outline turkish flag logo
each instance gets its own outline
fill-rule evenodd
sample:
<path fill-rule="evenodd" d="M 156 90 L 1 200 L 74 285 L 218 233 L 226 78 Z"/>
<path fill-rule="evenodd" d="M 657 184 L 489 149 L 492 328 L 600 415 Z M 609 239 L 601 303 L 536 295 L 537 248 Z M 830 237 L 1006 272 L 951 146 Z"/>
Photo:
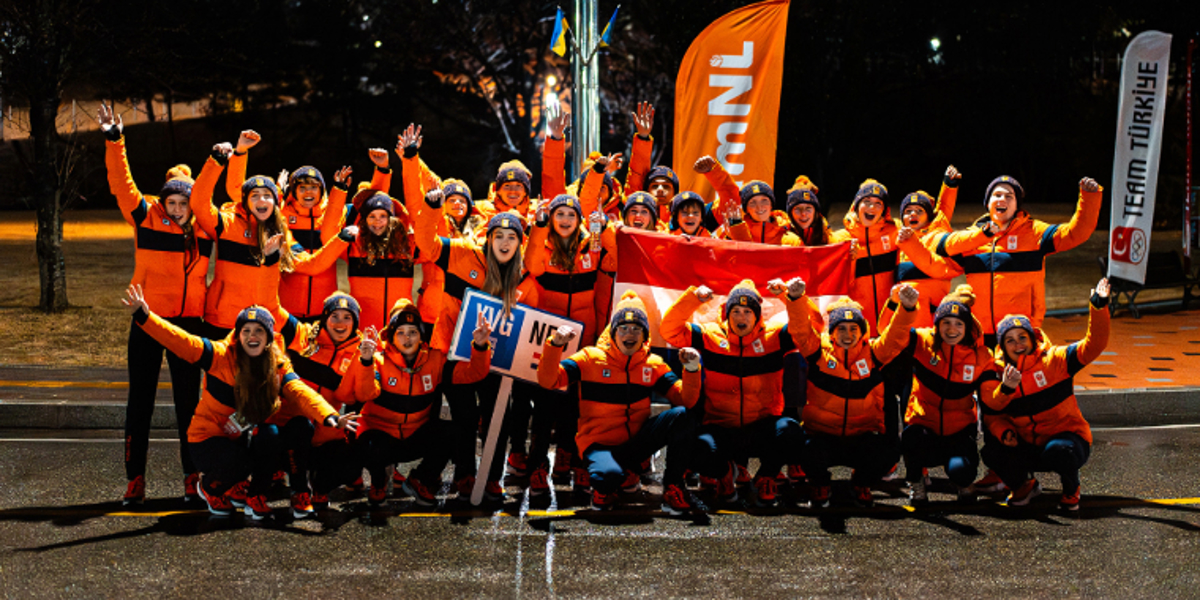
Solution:
<path fill-rule="evenodd" d="M 1110 256 L 1111 260 L 1133 264 L 1140 264 L 1145 258 L 1148 247 L 1148 241 L 1144 231 L 1138 228 L 1132 227 L 1119 226 L 1113 228 Z"/>

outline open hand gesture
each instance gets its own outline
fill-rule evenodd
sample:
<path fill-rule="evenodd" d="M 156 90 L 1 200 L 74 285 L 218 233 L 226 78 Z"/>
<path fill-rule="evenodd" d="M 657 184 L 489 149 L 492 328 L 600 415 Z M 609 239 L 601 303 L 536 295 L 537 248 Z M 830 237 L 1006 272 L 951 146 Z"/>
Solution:
<path fill-rule="evenodd" d="M 897 235 L 897 243 L 904 243 L 913 238 L 914 232 L 912 228 L 906 226 L 899 229 Z"/>
<path fill-rule="evenodd" d="M 351 183 L 350 177 L 352 173 L 352 168 L 349 166 L 344 166 L 334 173 L 334 181 L 339 184 L 343 184 L 348 188 Z"/>
<path fill-rule="evenodd" d="M 602 165 L 606 173 L 612 173 L 620 169 L 623 163 L 622 153 L 616 153 L 606 156 L 601 156 L 596 159 L 596 163 Z"/>
<path fill-rule="evenodd" d="M 145 300 L 142 287 L 141 285 L 130 284 L 126 290 L 127 298 L 122 298 L 122 302 L 131 313 L 136 313 L 140 309 L 149 314 L 150 310 Z"/>
<path fill-rule="evenodd" d="M 412 146 L 418 149 L 421 147 L 423 141 L 422 132 L 422 126 L 410 123 L 404 131 L 399 135 L 399 139 L 396 150 L 398 154 L 402 155 L 405 148 Z"/>
<path fill-rule="evenodd" d="M 637 110 L 631 114 L 638 135 L 644 138 L 649 138 L 653 126 L 655 110 L 649 101 L 643 101 L 638 103 Z"/>
<path fill-rule="evenodd" d="M 569 121 L 569 116 L 565 113 L 560 105 L 555 105 L 547 108 L 547 126 L 548 134 L 555 139 L 563 139 L 565 130 Z"/>
<path fill-rule="evenodd" d="M 353 432 L 357 432 L 359 427 L 358 420 L 361 414 L 354 412 L 343 415 L 336 416 L 336 428 Z"/>
<path fill-rule="evenodd" d="M 1109 281 L 1107 278 L 1102 278 L 1097 285 L 1092 291 L 1093 293 L 1098 295 L 1102 298 L 1108 298 L 1110 294 L 1111 289 Z"/>
<path fill-rule="evenodd" d="M 115 126 L 120 134 L 123 130 L 123 122 L 120 116 L 115 114 L 113 110 L 101 101 L 98 117 L 99 124 L 102 130 L 107 133 L 111 128 Z"/>
<path fill-rule="evenodd" d="M 263 251 L 265 255 L 270 255 L 278 252 L 282 244 L 284 237 L 284 233 L 279 233 L 268 238 L 263 247 Z"/>

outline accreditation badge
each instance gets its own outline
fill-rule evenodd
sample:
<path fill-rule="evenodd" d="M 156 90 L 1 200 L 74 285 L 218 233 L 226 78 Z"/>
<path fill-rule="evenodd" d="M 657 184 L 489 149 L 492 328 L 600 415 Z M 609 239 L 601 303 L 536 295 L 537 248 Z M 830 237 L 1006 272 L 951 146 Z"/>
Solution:
<path fill-rule="evenodd" d="M 433 390 L 432 374 L 427 374 L 422 376 L 422 384 L 426 392 Z"/>
<path fill-rule="evenodd" d="M 870 372 L 870 367 L 865 359 L 860 359 L 855 363 L 855 367 L 858 373 L 861 377 L 865 377 L 869 376 Z"/>
<path fill-rule="evenodd" d="M 965 365 L 963 369 L 963 380 L 966 382 L 970 382 L 974 380 L 975 369 L 974 365 Z"/>

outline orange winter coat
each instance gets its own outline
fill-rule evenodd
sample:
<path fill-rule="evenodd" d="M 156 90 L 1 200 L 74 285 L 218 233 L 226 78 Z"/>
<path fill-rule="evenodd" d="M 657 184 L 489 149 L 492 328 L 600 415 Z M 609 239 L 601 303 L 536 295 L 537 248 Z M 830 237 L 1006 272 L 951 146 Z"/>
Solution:
<path fill-rule="evenodd" d="M 1110 315 L 1107 307 L 1101 307 L 1091 304 L 1088 332 L 1081 341 L 1063 346 L 1054 346 L 1041 329 L 1036 330 L 1038 346 L 1032 354 L 1022 356 L 1014 365 L 1021 373 L 1023 379 L 1015 391 L 998 384 L 992 394 L 981 394 L 984 410 L 984 424 L 992 435 L 1001 440 L 1005 430 L 1012 429 L 1025 442 L 1040 445 L 1047 443 L 1052 436 L 1065 432 L 1076 433 L 1090 444 L 1093 440 L 1089 424 L 1081 413 L 1074 391 L 1073 376 L 1102 355 L 1109 339 Z M 998 359 L 996 363 L 997 377 L 1001 379 L 1005 362 L 1002 350 L 997 350 Z"/>
<path fill-rule="evenodd" d="M 1074 248 L 1088 239 L 1095 229 L 1103 198 L 1103 189 L 1096 192 L 1081 192 L 1075 213 L 1068 223 L 1053 225 L 1034 219 L 1022 210 L 1011 222 L 1006 230 L 989 239 L 980 228 L 990 220 L 986 215 L 977 220 L 975 225 L 963 231 L 941 236 L 936 247 L 937 253 L 952 258 L 964 272 L 977 297 L 976 311 L 987 335 L 994 333 L 996 324 L 1007 314 L 1027 314 L 1036 326 L 1040 326 L 1045 314 L 1045 256 Z"/>
<path fill-rule="evenodd" d="M 953 435 L 969 426 L 974 428 L 978 418 L 974 396 L 977 391 L 981 394 L 991 394 L 999 381 L 991 352 L 984 346 L 982 338 L 970 346 L 960 344 L 938 348 L 936 330 L 932 328 L 911 329 L 910 346 L 914 351 L 913 369 L 914 377 L 911 397 L 905 415 L 905 424 L 924 426 L 943 436 Z"/>
<path fill-rule="evenodd" d="M 156 196 L 143 196 L 133 181 L 127 159 L 123 136 L 119 141 L 106 141 L 106 163 L 110 188 L 117 200 L 123 217 L 134 228 L 136 248 L 135 253 L 135 270 L 131 283 L 142 286 L 146 301 L 152 311 L 165 317 L 203 317 L 206 292 L 206 279 L 214 242 L 192 220 L 193 238 L 190 245 L 185 244 L 184 229 L 168 215 Z M 208 172 L 207 177 L 214 179 L 219 173 Z"/>
<path fill-rule="evenodd" d="M 443 219 L 441 206 L 430 206 L 422 200 L 422 205 L 416 214 L 415 238 L 418 249 L 423 259 L 432 262 L 445 273 L 445 281 L 437 318 L 430 344 L 432 348 L 448 353 L 466 289 L 482 289 L 486 281 L 487 265 L 483 246 L 477 245 L 470 239 L 453 239 L 437 236 L 437 230 Z M 538 286 L 535 280 L 526 274 L 518 284 L 517 301 L 528 306 L 538 306 Z M 524 265 L 513 265 L 519 269 Z"/>
<path fill-rule="evenodd" d="M 414 245 L 414 259 L 406 266 L 389 255 L 371 260 L 360 241 L 355 241 L 347 250 L 344 257 L 347 263 L 347 274 L 350 287 L 350 293 L 361 305 L 360 328 L 364 330 L 371 326 L 381 329 L 386 325 L 389 311 L 396 301 L 402 298 L 413 300 L 413 289 L 416 255 L 420 255 Z"/>
<path fill-rule="evenodd" d="M 896 236 L 899 229 L 896 221 L 886 217 L 870 227 L 863 227 L 854 213 L 848 213 L 844 219 L 845 228 L 833 233 L 829 243 L 833 244 L 854 240 L 858 241 L 858 251 L 855 263 L 855 274 L 849 297 L 863 306 L 863 312 L 870 329 L 878 330 L 878 317 L 889 297 L 896 280 L 896 271 L 899 260 L 899 252 Z"/>
<path fill-rule="evenodd" d="M 357 333 L 339 344 L 335 343 L 322 326 L 315 339 L 315 349 L 309 353 L 309 338 L 318 325 L 298 322 L 292 339 L 284 339 L 293 370 L 305 384 L 321 395 L 334 409 L 340 411 L 344 405 L 365 402 L 370 396 L 373 388 L 370 379 L 373 374 L 371 367 L 361 364 L 358 348 L 361 338 Z M 344 430 L 318 422 L 312 444 L 318 446 L 330 441 L 346 439 Z M 268 421 L 280 425 L 285 424 L 300 413 L 284 407 Z"/>
<path fill-rule="evenodd" d="M 786 328 L 780 324 L 765 324 L 760 320 L 750 334 L 743 337 L 734 333 L 725 315 L 720 323 L 693 324 L 688 322 L 692 315 L 702 304 L 695 296 L 695 286 L 688 288 L 663 314 L 660 333 L 667 342 L 676 347 L 694 347 L 700 352 L 706 371 L 704 390 L 704 423 L 729 428 L 746 426 L 763 418 L 781 415 L 784 407 L 783 386 L 783 355 L 797 348 L 797 333 L 808 328 L 808 321 L 800 321 L 799 307 L 806 303 L 803 298 L 792 302 L 785 293 L 777 297 L 787 308 L 789 324 Z"/>
<path fill-rule="evenodd" d="M 928 225 L 907 242 L 900 243 L 900 254 L 896 279 L 896 283 L 909 283 L 920 292 L 922 302 L 935 309 L 950 290 L 950 281 L 964 272 L 955 262 L 935 254 L 930 256 L 942 236 L 951 232 L 952 228 L 950 224 L 956 204 L 957 188 L 943 184 L 940 191 L 934 216 Z M 917 327 L 932 326 L 932 321 L 927 319 L 918 323 Z M 925 256 L 916 261 L 911 257 L 918 252 Z M 919 244 L 925 251 L 915 249 L 914 244 Z"/>
<path fill-rule="evenodd" d="M 234 385 L 237 369 L 236 358 L 230 347 L 237 342 L 233 332 L 223 340 L 218 341 L 192 335 L 155 315 L 140 312 L 135 315 L 144 330 L 169 351 L 189 362 L 196 363 L 205 373 L 202 395 L 188 430 L 188 443 L 198 443 L 213 437 L 239 438 L 243 432 L 230 418 L 236 413 Z M 302 382 L 293 370 L 289 361 L 284 360 L 277 366 L 275 376 L 281 379 L 280 398 L 276 410 L 292 410 L 319 423 L 338 412 L 316 392 Z M 295 327 L 295 320 L 291 318 L 285 328 Z"/>
<path fill-rule="evenodd" d="M 875 432 L 885 432 L 883 367 L 903 351 L 909 338 L 909 329 L 916 310 L 900 310 L 884 334 L 871 340 L 869 327 L 857 345 L 849 349 L 842 349 L 832 342 L 828 333 L 820 331 L 810 320 L 810 314 L 818 309 L 809 301 L 797 302 L 800 306 L 798 322 L 810 324 L 801 330 L 797 344 L 808 365 L 807 388 L 807 402 L 802 411 L 803 424 L 806 430 L 837 436 L 852 436 Z"/>
<path fill-rule="evenodd" d="M 576 440 L 580 456 L 592 445 L 617 446 L 628 441 L 638 433 L 650 415 L 651 393 L 655 392 L 665 397 L 674 405 L 690 408 L 695 405 L 701 386 L 701 372 L 684 372 L 682 380 L 672 372 L 659 356 L 652 354 L 648 342 L 632 356 L 627 356 L 613 345 L 602 348 L 594 346 L 585 347 L 566 359 L 562 359 L 562 348 L 552 345 L 549 338 L 544 343 L 542 357 L 538 365 L 538 382 L 544 388 L 562 390 L 579 383 L 579 416 Z"/>
<path fill-rule="evenodd" d="M 287 319 L 280 318 L 279 290 L 281 277 L 278 253 L 263 257 L 257 256 L 256 217 L 248 214 L 241 202 L 228 204 L 218 210 L 211 201 L 215 181 L 221 170 L 220 164 L 210 157 L 195 185 L 190 200 L 190 205 L 200 228 L 217 241 L 217 262 L 214 276 L 206 302 L 205 320 L 218 327 L 230 328 L 234 326 L 237 314 L 245 307 L 257 304 L 265 307 L 275 313 L 277 326 Z M 295 272 L 311 275 L 330 268 L 348 244 L 336 235 L 322 248 L 312 255 L 300 251 L 290 233 L 285 231 L 284 243 L 293 248 Z"/>
<path fill-rule="evenodd" d="M 770 220 L 759 222 L 748 218 L 735 225 L 731 226 L 727 223 L 719 227 L 713 234 L 714 238 L 773 245 L 792 246 L 798 247 L 803 245 L 801 239 L 791 231 L 790 223 L 781 211 L 773 211 Z"/>
<path fill-rule="evenodd" d="M 412 364 L 408 363 L 400 352 L 391 343 L 384 343 L 382 353 L 377 354 L 372 369 L 374 376 L 370 377 L 372 392 L 362 410 L 360 433 L 371 430 L 382 431 L 395 438 L 402 439 L 409 437 L 429 420 L 438 418 L 444 384 L 468 384 L 480 381 L 487 375 L 490 368 L 490 348 L 480 349 L 472 347 L 470 362 L 448 361 L 444 353 L 423 344 Z"/>

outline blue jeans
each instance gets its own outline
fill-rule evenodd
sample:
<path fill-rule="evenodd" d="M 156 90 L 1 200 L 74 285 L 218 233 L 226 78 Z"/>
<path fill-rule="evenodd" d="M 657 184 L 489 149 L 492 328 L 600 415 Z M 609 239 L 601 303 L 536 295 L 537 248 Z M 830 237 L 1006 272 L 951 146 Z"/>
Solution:
<path fill-rule="evenodd" d="M 1008 447 L 991 435 L 985 436 L 985 444 L 981 452 L 984 462 L 995 471 L 1010 489 L 1017 489 L 1026 483 L 1034 471 L 1051 471 L 1059 474 L 1065 491 L 1071 490 L 1080 485 L 1079 470 L 1087 461 L 1090 455 L 1090 444 L 1079 435 L 1068 431 L 1053 436 L 1046 444 L 1038 446 L 1019 439 L 1017 447 Z"/>
<path fill-rule="evenodd" d="M 625 471 L 636 467 L 662 447 L 667 447 L 666 469 L 663 480 L 664 485 L 676 484 L 682 486 L 684 473 L 691 459 L 691 447 L 695 438 L 695 419 L 684 407 L 674 407 L 655 416 L 650 417 L 630 440 L 617 446 L 592 445 L 583 454 L 592 487 L 600 493 L 614 493 L 624 479 Z"/>

